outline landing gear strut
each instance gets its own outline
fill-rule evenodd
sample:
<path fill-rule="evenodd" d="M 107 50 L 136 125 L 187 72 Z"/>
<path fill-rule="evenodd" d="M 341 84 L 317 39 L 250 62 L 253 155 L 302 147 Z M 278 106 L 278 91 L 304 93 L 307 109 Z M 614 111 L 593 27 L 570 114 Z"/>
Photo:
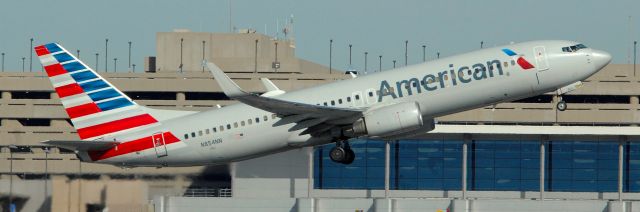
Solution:
<path fill-rule="evenodd" d="M 353 162 L 355 158 L 355 154 L 347 141 L 336 141 L 336 146 L 332 148 L 330 152 L 330 156 L 331 160 L 338 163 L 347 164 L 347 165 L 352 163 Z"/>
<path fill-rule="evenodd" d="M 557 110 L 561 111 L 565 111 L 567 108 L 567 104 L 563 99 L 562 101 L 562 96 L 559 96 L 559 100 L 556 106 Z"/>

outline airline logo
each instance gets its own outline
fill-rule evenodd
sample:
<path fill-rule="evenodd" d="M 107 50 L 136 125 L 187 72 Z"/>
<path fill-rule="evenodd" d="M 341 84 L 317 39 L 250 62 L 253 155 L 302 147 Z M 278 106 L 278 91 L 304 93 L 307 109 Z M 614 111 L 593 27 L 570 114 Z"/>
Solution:
<path fill-rule="evenodd" d="M 108 135 L 112 135 L 127 130 L 144 126 L 150 126 L 158 122 L 155 118 L 145 112 L 125 95 L 59 45 L 55 43 L 50 43 L 45 45 L 35 47 L 36 52 L 67 113 L 78 132 L 79 137 L 84 140 L 93 140 Z"/>
<path fill-rule="evenodd" d="M 525 59 L 520 55 L 518 55 L 513 51 L 507 48 L 505 48 L 501 50 L 509 56 L 514 57 L 518 57 L 516 60 L 517 64 L 522 68 L 525 70 L 531 69 L 535 67 L 531 64 Z"/>

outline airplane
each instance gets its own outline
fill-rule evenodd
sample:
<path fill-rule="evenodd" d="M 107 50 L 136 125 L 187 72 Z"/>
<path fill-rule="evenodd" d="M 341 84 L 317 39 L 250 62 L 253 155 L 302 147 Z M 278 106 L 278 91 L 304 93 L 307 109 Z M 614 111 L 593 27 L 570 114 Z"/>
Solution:
<path fill-rule="evenodd" d="M 581 82 L 600 70 L 612 60 L 608 52 L 589 48 L 579 42 L 555 40 L 516 43 L 499 47 L 487 48 L 423 63 L 370 74 L 285 93 L 267 79 L 261 79 L 268 91 L 261 95 L 244 91 L 218 67 L 212 63 L 204 63 L 227 96 L 238 101 L 238 103 L 201 112 L 155 109 L 138 104 L 57 43 L 50 43 L 34 48 L 79 137 L 77 140 L 49 140 L 42 143 L 76 151 L 80 161 L 109 164 L 124 167 L 157 167 L 190 166 L 223 164 L 254 158 L 298 148 L 336 143 L 329 153 L 332 162 L 351 164 L 356 156 L 349 144 L 351 138 L 368 138 L 384 140 L 394 140 L 428 132 L 435 129 L 435 117 L 553 92 L 560 96 L 577 88 Z M 565 101 L 559 101 L 557 107 L 561 111 L 567 108 Z"/>

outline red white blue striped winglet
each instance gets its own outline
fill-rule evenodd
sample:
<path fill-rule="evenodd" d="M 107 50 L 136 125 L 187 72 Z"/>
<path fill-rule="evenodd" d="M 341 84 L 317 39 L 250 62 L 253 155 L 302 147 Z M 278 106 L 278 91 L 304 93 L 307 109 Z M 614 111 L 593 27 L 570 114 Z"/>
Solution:
<path fill-rule="evenodd" d="M 35 47 L 35 51 L 43 65 L 46 72 L 67 113 L 82 140 L 94 140 L 103 137 L 116 135 L 123 132 L 129 132 L 141 130 L 159 124 L 157 120 L 145 111 L 128 97 L 100 76 L 93 70 L 56 43 L 51 43 Z"/>

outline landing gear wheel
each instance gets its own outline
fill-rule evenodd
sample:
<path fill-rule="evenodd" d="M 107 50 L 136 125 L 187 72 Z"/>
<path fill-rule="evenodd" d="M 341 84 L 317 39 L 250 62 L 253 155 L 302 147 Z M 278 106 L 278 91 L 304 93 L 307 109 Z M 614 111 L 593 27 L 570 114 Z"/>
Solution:
<path fill-rule="evenodd" d="M 563 100 L 562 100 L 558 102 L 556 106 L 557 110 L 561 111 L 565 111 L 567 109 L 567 105 L 565 101 Z"/>
<path fill-rule="evenodd" d="M 348 165 L 352 163 L 354 163 L 353 162 L 355 158 L 355 154 L 353 150 L 349 148 L 347 149 L 345 149 L 346 156 L 344 160 L 345 161 L 341 161 L 342 164 L 344 164 Z"/>
<path fill-rule="evenodd" d="M 339 146 L 335 146 L 337 147 L 333 147 L 330 152 L 330 159 L 334 162 L 341 163 L 347 159 L 347 153 L 344 148 L 343 148 Z"/>

